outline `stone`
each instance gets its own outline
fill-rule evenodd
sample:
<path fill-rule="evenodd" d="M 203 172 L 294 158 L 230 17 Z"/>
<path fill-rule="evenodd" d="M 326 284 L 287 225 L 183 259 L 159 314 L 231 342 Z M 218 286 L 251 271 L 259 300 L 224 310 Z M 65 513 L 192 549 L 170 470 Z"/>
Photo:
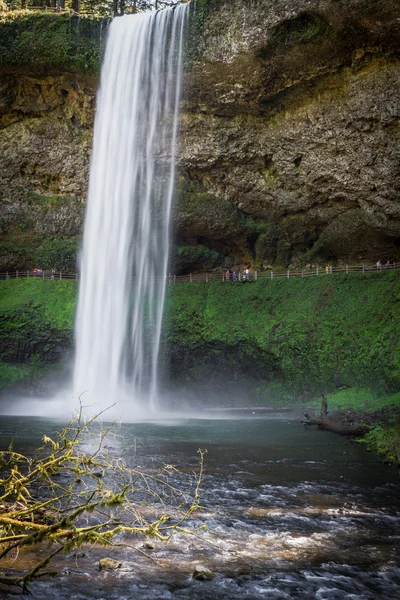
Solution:
<path fill-rule="evenodd" d="M 99 570 L 115 570 L 119 569 L 122 565 L 120 561 L 107 557 L 99 560 Z"/>
<path fill-rule="evenodd" d="M 199 580 L 202 581 L 209 581 L 213 580 L 216 576 L 217 575 L 210 570 L 200 565 L 197 565 L 194 570 L 193 574 L 192 575 L 193 579 Z"/>

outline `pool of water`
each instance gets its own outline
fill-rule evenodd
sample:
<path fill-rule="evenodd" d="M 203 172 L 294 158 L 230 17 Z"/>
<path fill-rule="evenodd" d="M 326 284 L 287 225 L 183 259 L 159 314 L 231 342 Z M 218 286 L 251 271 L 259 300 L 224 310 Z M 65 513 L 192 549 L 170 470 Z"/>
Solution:
<path fill-rule="evenodd" d="M 339 436 L 314 429 L 304 429 L 298 420 L 250 418 L 224 420 L 173 420 L 169 422 L 126 424 L 118 427 L 118 436 L 109 441 L 109 450 L 114 456 L 123 455 L 129 465 L 156 468 L 166 462 L 176 468 L 176 484 L 184 485 L 185 477 L 198 466 L 198 448 L 207 449 L 200 501 L 203 508 L 195 513 L 188 525 L 194 527 L 207 526 L 195 536 L 178 535 L 168 544 L 154 542 L 154 548 L 146 549 L 147 557 L 140 553 L 145 540 L 137 538 L 130 541 L 131 548 L 104 553 L 121 561 L 122 567 L 114 572 L 97 571 L 100 552 L 95 550 L 60 558 L 57 563 L 59 576 L 38 581 L 32 585 L 33 598 L 81 600 L 103 599 L 136 600 L 231 599 L 290 598 L 328 600 L 400 599 L 400 482 L 398 469 L 381 463 L 361 445 L 352 443 Z M 13 438 L 15 446 L 30 452 L 41 436 L 60 428 L 60 423 L 37 418 L 3 417 L 0 427 L 0 444 L 5 448 Z M 197 581 L 191 577 L 197 564 L 210 569 L 216 574 L 212 581 Z M 15 598 L 14 593 L 3 591 L 4 598 Z"/>

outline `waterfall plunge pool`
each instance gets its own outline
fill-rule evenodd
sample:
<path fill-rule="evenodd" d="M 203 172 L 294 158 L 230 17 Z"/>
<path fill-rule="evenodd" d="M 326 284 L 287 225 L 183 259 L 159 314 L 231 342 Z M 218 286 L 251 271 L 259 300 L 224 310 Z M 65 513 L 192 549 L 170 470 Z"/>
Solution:
<path fill-rule="evenodd" d="M 198 448 L 206 449 L 205 470 L 200 493 L 201 509 L 190 518 L 192 526 L 206 525 L 207 529 L 194 536 L 178 535 L 167 545 L 155 540 L 153 548 L 146 551 L 150 558 L 136 551 L 143 549 L 144 539 L 132 538 L 130 548 L 107 551 L 95 549 L 58 558 L 55 565 L 59 573 L 58 577 L 39 580 L 32 585 L 33 598 L 81 600 L 128 600 L 229 599 L 290 598 L 327 600 L 376 599 L 394 600 L 400 598 L 400 483 L 398 469 L 381 463 L 361 445 L 352 443 L 330 433 L 311 429 L 305 430 L 297 420 L 255 418 L 219 420 L 176 420 L 171 422 L 124 424 L 118 428 L 118 437 L 110 442 L 110 452 L 122 456 L 132 465 L 156 466 L 166 463 L 175 466 L 177 486 L 198 464 Z M 0 444 L 5 449 L 13 438 L 15 447 L 29 453 L 43 435 L 61 428 L 60 422 L 39 418 L 3 417 L 0 432 Z M 102 555 L 117 558 L 123 565 L 116 571 L 97 571 L 98 560 Z M 216 576 L 212 581 L 197 581 L 191 577 L 197 564 L 213 570 Z M 15 598 L 15 594 L 3 592 L 5 599 Z"/>

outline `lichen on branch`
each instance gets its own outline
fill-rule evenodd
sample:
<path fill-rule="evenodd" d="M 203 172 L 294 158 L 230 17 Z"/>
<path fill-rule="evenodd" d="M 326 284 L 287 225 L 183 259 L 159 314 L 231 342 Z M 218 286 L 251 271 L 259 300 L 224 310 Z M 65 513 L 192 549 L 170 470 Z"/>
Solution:
<path fill-rule="evenodd" d="M 44 443 L 32 458 L 14 450 L 12 446 L 0 452 L 0 561 L 0 583 L 11 586 L 18 586 L 25 590 L 33 579 L 43 576 L 50 561 L 61 552 L 68 553 L 84 545 L 90 545 L 110 547 L 127 543 L 129 536 L 138 535 L 154 537 L 166 543 L 176 533 L 195 533 L 196 529 L 187 529 L 184 521 L 199 507 L 199 491 L 203 470 L 204 451 L 200 451 L 199 470 L 188 479 L 185 489 L 177 486 L 172 475 L 175 470 L 166 464 L 159 471 L 150 473 L 139 467 L 131 467 L 119 456 L 112 456 L 110 450 L 105 448 L 105 441 L 116 434 L 113 426 L 100 423 L 101 414 L 86 418 L 82 404 L 78 413 L 54 439 L 46 435 L 42 438 Z M 17 564 L 10 561 L 26 548 L 34 546 L 44 550 L 44 558 L 38 559 L 27 572 L 18 569 Z"/>

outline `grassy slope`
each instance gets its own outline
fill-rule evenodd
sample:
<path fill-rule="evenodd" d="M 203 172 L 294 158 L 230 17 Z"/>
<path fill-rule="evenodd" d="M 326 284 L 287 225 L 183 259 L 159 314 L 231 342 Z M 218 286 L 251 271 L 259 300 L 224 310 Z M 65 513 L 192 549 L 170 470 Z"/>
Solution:
<path fill-rule="evenodd" d="M 382 397 L 396 399 L 394 395 L 400 391 L 400 315 L 400 271 L 379 274 L 359 275 L 323 275 L 318 278 L 285 280 L 261 280 L 255 283 L 179 284 L 168 288 L 164 337 L 171 360 L 179 371 L 202 377 L 206 374 L 220 376 L 226 366 L 242 374 L 250 372 L 258 402 L 310 400 L 322 391 L 328 392 L 337 406 L 380 405 Z M 43 363 L 53 363 L 60 359 L 60 353 L 72 343 L 73 318 L 77 290 L 75 282 L 26 280 L 9 280 L 0 282 L 0 333 L 3 340 L 3 357 L 14 369 L 27 361 L 39 360 Z M 16 348 L 24 342 L 25 346 L 22 355 Z"/>
<path fill-rule="evenodd" d="M 71 345 L 77 286 L 75 282 L 27 279 L 0 281 L 0 333 L 2 341 L 1 357 L 4 362 L 0 367 L 0 387 L 10 383 L 38 378 L 47 365 L 58 361 Z"/>
<path fill-rule="evenodd" d="M 191 349 L 192 360 L 191 367 L 202 360 L 202 350 L 214 353 L 214 360 L 231 353 L 233 366 L 240 370 L 241 360 L 248 363 L 248 359 L 263 360 L 256 366 L 265 382 L 259 389 L 261 396 L 271 396 L 280 382 L 292 396 L 309 396 L 324 391 L 334 392 L 349 385 L 364 389 L 363 398 L 373 404 L 378 396 L 395 394 L 400 388 L 400 312 L 398 307 L 400 298 L 400 271 L 366 276 L 324 275 L 319 278 L 290 280 L 260 281 L 248 284 L 235 284 L 217 283 L 212 285 L 194 284 L 171 286 L 169 301 L 169 324 L 167 336 L 172 353 L 183 346 Z M 347 396 L 357 406 L 362 399 L 356 390 L 338 392 L 338 402 L 343 404 Z"/>

